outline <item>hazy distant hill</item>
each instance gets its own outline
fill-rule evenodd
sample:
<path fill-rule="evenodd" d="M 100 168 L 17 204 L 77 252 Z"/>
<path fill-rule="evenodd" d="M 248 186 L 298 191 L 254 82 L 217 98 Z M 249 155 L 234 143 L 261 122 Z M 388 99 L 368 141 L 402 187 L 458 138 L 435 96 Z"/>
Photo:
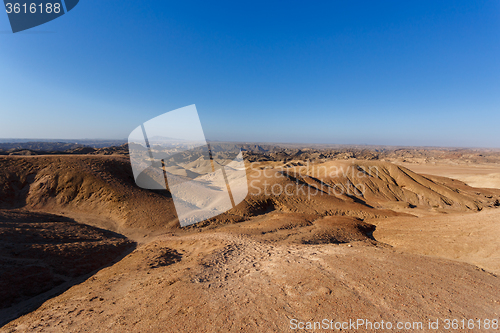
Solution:
<path fill-rule="evenodd" d="M 63 151 L 83 147 L 83 145 L 74 143 L 60 142 L 10 142 L 6 143 L 0 143 L 0 149 L 5 151 L 15 149 L 29 150 L 58 151 Z"/>
<path fill-rule="evenodd" d="M 40 155 L 63 154 L 100 154 L 104 155 L 119 154 L 128 154 L 128 144 L 124 143 L 121 141 L 91 141 L 87 140 L 88 144 L 69 142 L 37 141 L 15 142 L 0 142 L 0 155 Z"/>
<path fill-rule="evenodd" d="M 238 143 L 211 141 L 209 145 L 214 159 L 230 160 L 234 159 L 241 149 L 244 153 L 245 160 L 249 162 L 280 161 L 285 163 L 297 160 L 316 162 L 323 162 L 331 160 L 344 160 L 348 159 L 369 160 L 376 160 L 394 162 L 425 163 L 433 163 L 437 161 L 451 163 L 500 163 L 500 151 L 496 149 L 448 148 L 430 147 L 432 148 L 419 147 L 358 146 L 324 145 L 312 145 L 308 147 L 304 145 L 256 143 Z M 69 140 L 65 141 L 45 140 L 36 141 L 25 139 L 0 139 L 0 155 L 46 155 L 61 154 L 84 155 L 129 155 L 128 144 L 126 140 Z M 185 156 L 202 152 L 206 147 L 202 146 L 185 151 L 181 154 Z"/>
<path fill-rule="evenodd" d="M 31 149 L 25 144 L 33 144 L 35 143 L 41 145 L 47 144 L 49 148 L 51 144 L 73 144 L 79 146 L 79 147 L 86 146 L 94 148 L 101 148 L 115 146 L 119 146 L 127 143 L 127 140 L 114 140 L 92 139 L 26 139 L 0 138 L 0 148 L 3 148 L 3 144 L 9 144 L 22 145 L 22 149 Z M 52 150 L 45 148 L 38 148 L 44 150 Z M 65 150 L 64 148 L 59 150 Z"/>

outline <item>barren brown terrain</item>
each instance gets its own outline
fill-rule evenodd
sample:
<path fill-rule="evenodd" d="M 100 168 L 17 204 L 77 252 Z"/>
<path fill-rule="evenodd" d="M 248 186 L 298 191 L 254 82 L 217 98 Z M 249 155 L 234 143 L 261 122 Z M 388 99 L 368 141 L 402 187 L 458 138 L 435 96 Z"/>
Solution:
<path fill-rule="evenodd" d="M 444 319 L 498 320 L 500 316 L 500 228 L 500 190 L 494 181 L 498 168 L 498 152 L 402 150 L 310 150 L 294 148 L 271 149 L 248 146 L 246 154 L 249 192 L 245 200 L 228 212 L 190 227 L 180 228 L 169 191 L 144 190 L 136 187 L 127 155 L 84 154 L 13 156 L 0 156 L 0 254 L 1 332 L 293 332 L 291 322 L 347 322 L 360 319 L 378 322 L 422 323 L 423 331 L 427 331 L 429 321 L 441 321 L 437 332 L 445 332 Z M 200 171 L 204 166 L 190 165 L 190 172 Z M 418 327 L 393 331 L 420 331 Z M 371 331 L 363 326 L 356 331 Z"/>
<path fill-rule="evenodd" d="M 500 165 L 491 163 L 470 163 L 463 165 L 458 165 L 450 163 L 445 163 L 441 162 L 432 164 L 400 163 L 404 166 L 422 174 L 428 174 L 452 178 L 460 180 L 471 186 L 481 188 L 493 188 L 500 189 Z"/>

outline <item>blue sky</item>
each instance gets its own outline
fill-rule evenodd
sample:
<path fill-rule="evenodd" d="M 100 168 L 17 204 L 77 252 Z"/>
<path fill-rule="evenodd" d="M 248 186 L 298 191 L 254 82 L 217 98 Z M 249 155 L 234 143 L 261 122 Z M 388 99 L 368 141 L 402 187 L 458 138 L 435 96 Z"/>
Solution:
<path fill-rule="evenodd" d="M 81 0 L 77 7 L 58 19 L 28 31 L 12 35 L 6 14 L 0 14 L 0 138 L 125 138 L 138 125 L 165 112 L 195 103 L 207 137 L 212 140 L 356 144 L 500 147 L 500 1 L 495 1 L 269 1 L 173 1 Z"/>

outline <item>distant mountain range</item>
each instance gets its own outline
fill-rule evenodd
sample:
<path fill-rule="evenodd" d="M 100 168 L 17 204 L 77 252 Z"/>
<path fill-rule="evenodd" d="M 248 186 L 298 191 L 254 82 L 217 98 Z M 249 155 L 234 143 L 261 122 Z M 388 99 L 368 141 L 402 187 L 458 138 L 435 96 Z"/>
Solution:
<path fill-rule="evenodd" d="M 17 148 L 24 149 L 55 150 L 64 150 L 69 149 L 63 145 L 73 144 L 75 148 L 78 147 L 84 147 L 101 148 L 115 146 L 120 146 L 127 143 L 126 139 L 121 140 L 101 139 L 24 139 L 4 138 L 0 138 L 0 149 L 8 149 Z M 56 147 L 62 147 L 59 149 Z M 56 149 L 50 148 L 55 147 Z"/>
<path fill-rule="evenodd" d="M 87 144 L 71 142 L 59 142 L 45 141 L 41 142 L 37 141 L 15 142 L 0 142 L 0 155 L 40 155 L 63 154 L 98 154 L 102 155 L 121 154 L 128 154 L 128 145 L 122 141 L 97 141 L 85 140 Z"/>

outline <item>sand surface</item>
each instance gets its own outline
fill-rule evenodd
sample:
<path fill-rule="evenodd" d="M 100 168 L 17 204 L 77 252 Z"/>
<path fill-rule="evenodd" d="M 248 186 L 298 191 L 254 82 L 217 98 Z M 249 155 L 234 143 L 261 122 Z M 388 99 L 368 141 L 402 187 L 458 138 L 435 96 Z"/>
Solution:
<path fill-rule="evenodd" d="M 372 220 L 368 221 L 378 226 L 373 235 L 377 240 L 391 245 L 406 252 L 450 259 L 471 263 L 500 276 L 500 212 L 496 209 L 482 211 L 478 213 L 464 214 L 430 215 L 418 217 L 403 217 Z"/>
<path fill-rule="evenodd" d="M 417 173 L 433 175 L 451 178 L 463 181 L 464 182 L 473 187 L 484 188 L 493 188 L 500 189 L 500 165 L 496 164 L 486 164 L 452 165 L 448 163 L 446 164 L 432 164 L 424 163 L 420 164 L 412 163 L 397 163 L 404 166 Z"/>
<path fill-rule="evenodd" d="M 497 318 L 500 314 L 500 279 L 467 264 L 403 253 L 363 242 L 346 245 L 275 245 L 257 242 L 247 238 L 215 233 L 181 237 L 162 237 L 138 249 L 114 266 L 104 269 L 83 283 L 73 287 L 60 296 L 48 301 L 37 310 L 6 325 L 1 332 L 188 332 L 291 332 L 290 320 L 321 321 L 325 319 L 342 322 L 361 318 L 373 321 L 408 322 L 422 322 L 427 325 L 428 320 L 451 318 Z"/>

